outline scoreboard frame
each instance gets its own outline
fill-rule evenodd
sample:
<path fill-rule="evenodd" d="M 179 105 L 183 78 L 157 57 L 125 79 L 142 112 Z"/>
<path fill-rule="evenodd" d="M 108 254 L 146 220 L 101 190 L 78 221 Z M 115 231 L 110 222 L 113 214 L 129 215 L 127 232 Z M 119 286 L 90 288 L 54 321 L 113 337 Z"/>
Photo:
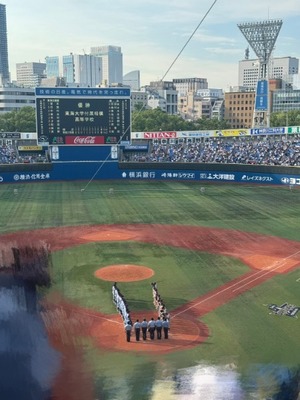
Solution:
<path fill-rule="evenodd" d="M 109 88 L 100 88 L 80 87 L 76 88 L 68 87 L 53 88 L 47 87 L 39 87 L 35 88 L 36 104 L 37 139 L 38 145 L 89 145 L 93 144 L 97 145 L 115 145 L 121 142 L 130 140 L 131 120 L 131 95 L 130 88 L 117 87 Z"/>

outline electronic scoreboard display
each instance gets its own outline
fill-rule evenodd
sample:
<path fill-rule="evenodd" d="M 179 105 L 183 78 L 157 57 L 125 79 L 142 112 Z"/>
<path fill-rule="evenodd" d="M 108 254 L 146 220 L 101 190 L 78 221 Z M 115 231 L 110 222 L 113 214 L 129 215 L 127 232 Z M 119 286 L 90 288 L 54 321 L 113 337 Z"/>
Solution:
<path fill-rule="evenodd" d="M 130 126 L 131 118 L 130 89 L 126 88 L 55 88 L 46 88 L 40 87 L 36 89 L 36 114 L 38 145 L 80 145 L 103 144 L 116 144 L 122 141 L 130 142 Z"/>

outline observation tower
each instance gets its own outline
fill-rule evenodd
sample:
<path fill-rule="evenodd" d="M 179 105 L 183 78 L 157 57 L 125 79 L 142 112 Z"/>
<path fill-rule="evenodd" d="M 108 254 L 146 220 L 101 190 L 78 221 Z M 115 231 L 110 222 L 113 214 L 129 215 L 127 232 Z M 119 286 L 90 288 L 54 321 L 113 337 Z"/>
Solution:
<path fill-rule="evenodd" d="M 237 25 L 240 30 L 255 53 L 258 59 L 258 72 L 259 70 L 255 99 L 255 106 L 253 114 L 253 127 L 269 127 L 269 69 L 268 67 L 272 52 L 280 30 L 282 25 L 282 20 L 267 20 L 267 21 L 243 23 Z"/>

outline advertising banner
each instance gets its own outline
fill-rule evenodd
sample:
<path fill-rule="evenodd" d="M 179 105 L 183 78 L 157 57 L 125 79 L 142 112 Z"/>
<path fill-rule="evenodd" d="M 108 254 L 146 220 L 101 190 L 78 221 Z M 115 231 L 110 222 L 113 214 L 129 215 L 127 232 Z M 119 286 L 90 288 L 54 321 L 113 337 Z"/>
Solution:
<path fill-rule="evenodd" d="M 267 135 L 284 134 L 285 132 L 285 128 L 283 127 L 277 127 L 273 128 L 255 128 L 250 130 L 250 134 L 253 135 Z"/>
<path fill-rule="evenodd" d="M 21 137 L 21 133 L 15 132 L 0 132 L 0 138 L 7 139 L 20 139 Z"/>
<path fill-rule="evenodd" d="M 214 132 L 213 136 L 216 137 L 229 137 L 246 136 L 250 136 L 250 131 L 247 129 L 225 129 L 227 130 L 222 130 L 212 131 Z"/>
<path fill-rule="evenodd" d="M 177 136 L 177 132 L 175 131 L 168 131 L 164 132 L 158 131 L 160 132 L 144 132 L 144 139 L 163 139 L 176 138 Z"/>
<path fill-rule="evenodd" d="M 211 130 L 212 131 L 178 131 L 177 133 L 177 137 L 180 138 L 196 138 L 211 137 L 214 135 L 215 131 Z"/>
<path fill-rule="evenodd" d="M 99 144 L 103 144 L 105 143 L 104 138 L 103 136 L 66 136 L 65 139 L 65 144 L 74 145 L 88 145 Z"/>
<path fill-rule="evenodd" d="M 300 133 L 300 126 L 294 126 L 292 127 L 288 127 L 288 133 Z"/>
<path fill-rule="evenodd" d="M 220 164 L 220 170 L 212 171 L 206 169 L 192 170 L 183 168 L 179 170 L 143 168 L 137 163 L 136 168 L 124 169 L 119 168 L 119 164 L 117 160 L 106 164 L 101 169 L 97 175 L 96 179 L 105 180 L 111 179 L 132 180 L 181 181 L 219 183 L 236 183 L 247 184 L 292 186 L 300 188 L 300 175 L 279 173 L 241 172 L 238 165 L 236 170 L 228 171 L 223 170 Z M 45 181 L 89 179 L 91 175 L 99 166 L 103 164 L 101 160 L 82 164 L 82 161 L 60 162 L 58 163 L 54 161 L 50 171 L 41 170 L 33 171 L 22 171 L 22 164 L 19 172 L 0 172 L 0 186 L 7 183 L 41 182 Z M 52 158 L 62 159 L 56 150 L 65 151 L 69 146 L 61 146 L 57 149 L 53 145 Z M 112 154 L 117 153 L 117 147 L 111 146 L 103 146 Z M 82 148 L 75 146 L 71 147 L 79 152 L 77 153 L 82 153 Z M 88 148 L 96 152 L 97 154 L 95 145 Z M 112 159 L 116 158 L 113 154 Z"/>
<path fill-rule="evenodd" d="M 18 146 L 18 151 L 42 151 L 43 149 L 43 147 L 41 146 Z"/>
<path fill-rule="evenodd" d="M 267 111 L 268 109 L 268 81 L 266 80 L 259 80 L 257 83 L 256 95 L 255 100 L 255 110 L 258 111 Z"/>

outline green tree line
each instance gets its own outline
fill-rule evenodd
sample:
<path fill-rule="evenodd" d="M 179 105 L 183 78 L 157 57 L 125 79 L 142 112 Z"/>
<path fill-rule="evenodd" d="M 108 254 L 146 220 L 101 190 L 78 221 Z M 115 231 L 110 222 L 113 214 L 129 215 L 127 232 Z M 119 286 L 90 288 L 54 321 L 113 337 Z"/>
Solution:
<path fill-rule="evenodd" d="M 227 120 L 219 120 L 215 118 L 211 119 L 204 118 L 193 121 L 187 121 L 176 115 L 170 115 L 158 108 L 153 110 L 142 110 L 136 109 L 132 114 L 132 132 L 155 131 L 175 131 L 198 130 L 214 130 L 231 129 Z M 30 106 L 25 106 L 18 110 L 8 112 L 0 116 L 0 131 L 5 132 L 36 132 L 36 119 L 35 108 Z M 272 113 L 270 117 L 270 127 L 295 126 L 300 126 L 300 110 L 291 110 L 293 111 Z"/>
<path fill-rule="evenodd" d="M 187 121 L 182 118 L 178 115 L 170 115 L 158 108 L 151 110 L 135 110 L 132 114 L 132 132 L 155 131 L 175 131 L 198 130 L 218 130 L 231 128 L 228 122 L 224 120 L 219 120 L 215 118 L 211 119 L 204 118 L 193 121 Z"/>
<path fill-rule="evenodd" d="M 294 126 L 300 126 L 300 110 L 293 110 L 285 112 L 280 112 L 272 113 L 270 117 L 270 126 L 273 127 Z"/>
<path fill-rule="evenodd" d="M 0 115 L 0 131 L 5 132 L 36 132 L 36 123 L 35 108 L 30 106 L 26 106 L 19 109 Z"/>

